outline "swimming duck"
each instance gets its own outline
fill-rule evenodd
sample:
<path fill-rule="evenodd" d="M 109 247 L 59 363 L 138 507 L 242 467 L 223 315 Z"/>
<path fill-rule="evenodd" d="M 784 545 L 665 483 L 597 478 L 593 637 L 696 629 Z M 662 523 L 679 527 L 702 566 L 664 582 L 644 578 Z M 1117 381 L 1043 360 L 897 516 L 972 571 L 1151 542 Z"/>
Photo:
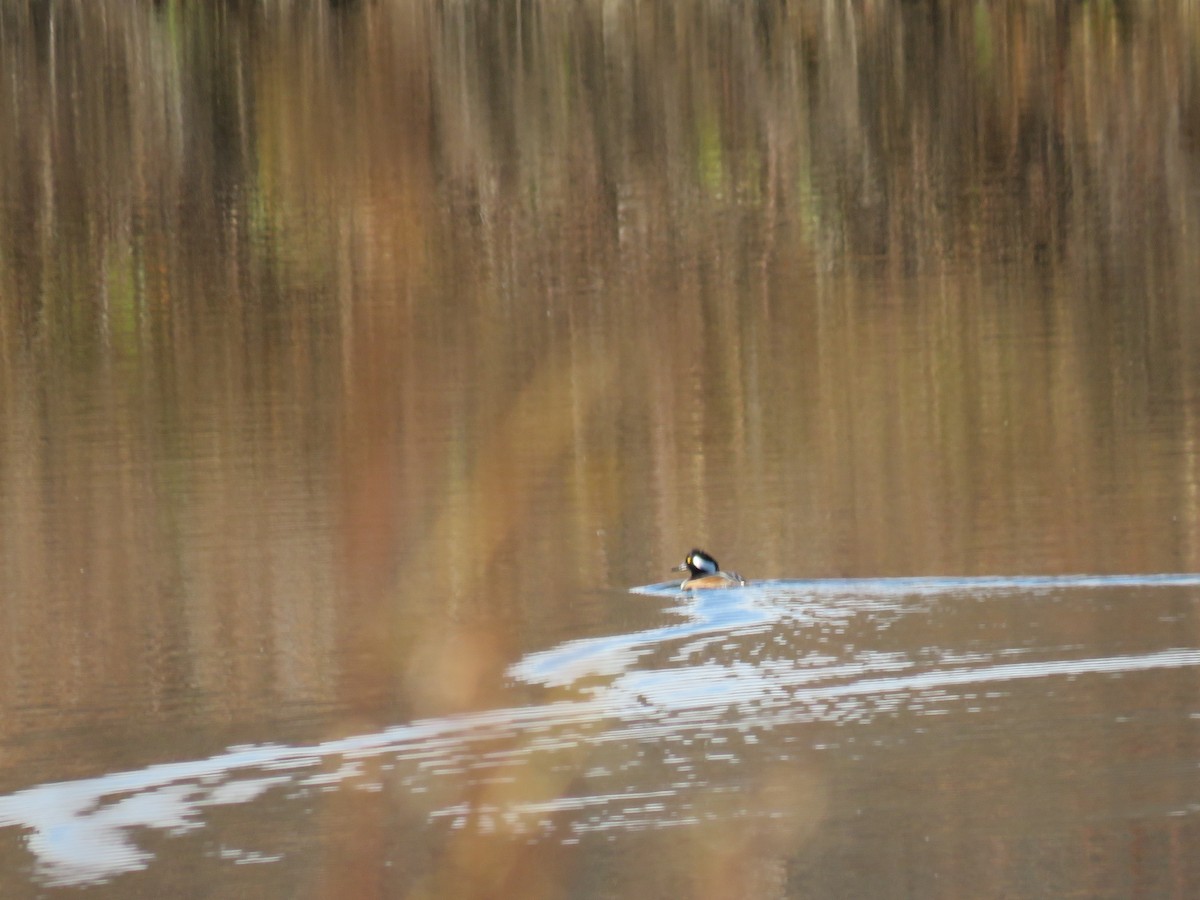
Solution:
<path fill-rule="evenodd" d="M 717 561 L 703 550 L 693 549 L 679 566 L 675 567 L 672 571 L 685 571 L 690 574 L 679 586 L 684 590 L 733 587 L 748 584 L 735 572 L 727 572 L 720 570 Z"/>

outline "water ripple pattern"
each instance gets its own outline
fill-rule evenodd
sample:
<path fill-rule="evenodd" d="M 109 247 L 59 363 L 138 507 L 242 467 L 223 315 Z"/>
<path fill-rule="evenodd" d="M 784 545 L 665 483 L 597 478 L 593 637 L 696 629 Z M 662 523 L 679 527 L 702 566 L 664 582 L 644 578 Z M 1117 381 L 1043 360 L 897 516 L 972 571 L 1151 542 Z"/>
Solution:
<path fill-rule="evenodd" d="M 763 582 L 744 588 L 680 596 L 672 584 L 642 588 L 629 602 L 669 601 L 675 621 L 656 629 L 573 641 L 525 656 L 508 670 L 514 682 L 545 686 L 552 698 L 542 704 L 430 719 L 305 746 L 270 744 L 235 747 L 209 758 L 166 763 L 74 781 L 34 785 L 0 797 L 0 827 L 23 829 L 39 880 L 46 885 L 88 885 L 154 865 L 155 855 L 139 838 L 151 831 L 170 836 L 205 829 L 210 809 L 256 802 L 266 795 L 303 805 L 332 790 L 385 790 L 418 805 L 429 827 L 503 833 L 532 841 L 580 842 L 594 835 L 685 826 L 749 813 L 737 800 L 749 770 L 761 772 L 807 754 L 830 752 L 829 725 L 865 736 L 881 717 L 929 721 L 949 713 L 997 708 L 1019 684 L 1064 682 L 1200 665 L 1200 647 L 1163 645 L 1098 656 L 1064 640 L 1040 618 L 1069 604 L 1144 604 L 1147 594 L 1174 588 L 1194 605 L 1200 574 L 1136 576 L 879 579 Z M 269 864 L 279 858 L 256 848 L 221 848 L 231 862 Z M 794 796 L 781 796 L 777 809 L 756 805 L 754 814 L 787 816 L 796 805 Z M 939 641 L 939 637 L 977 632 L 978 638 Z M 820 739 L 804 729 L 825 726 Z"/>

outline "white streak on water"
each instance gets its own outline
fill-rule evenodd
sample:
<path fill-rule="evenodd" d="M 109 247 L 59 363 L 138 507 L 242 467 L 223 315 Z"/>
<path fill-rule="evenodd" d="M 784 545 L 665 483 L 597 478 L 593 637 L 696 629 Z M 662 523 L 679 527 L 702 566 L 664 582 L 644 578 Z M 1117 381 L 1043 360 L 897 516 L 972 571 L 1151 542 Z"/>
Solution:
<path fill-rule="evenodd" d="M 847 597 L 841 612 L 898 608 L 897 599 L 917 595 L 1119 587 L 1200 586 L 1200 575 L 1151 575 L 944 579 L 876 579 L 829 582 L 770 582 L 695 598 L 680 608 L 686 622 L 640 633 L 576 641 L 526 657 L 511 668 L 511 677 L 548 685 L 566 685 L 583 676 L 607 675 L 609 682 L 581 699 L 426 720 L 307 746 L 268 744 L 236 747 L 209 758 L 167 763 L 75 781 L 40 784 L 0 797 L 0 826 L 26 829 L 26 845 L 36 859 L 39 880 L 48 885 L 89 885 L 150 866 L 154 856 L 133 840 L 141 828 L 176 834 L 204 827 L 207 808 L 251 802 L 271 790 L 311 791 L 363 780 L 362 769 L 347 761 L 386 758 L 417 796 L 440 777 L 433 768 L 474 769 L 487 759 L 497 766 L 525 762 L 537 753 L 589 743 L 633 743 L 673 738 L 683 727 L 711 735 L 786 722 L 867 720 L 880 711 L 893 711 L 914 694 L 935 707 L 951 699 L 945 690 L 966 685 L 987 686 L 1022 680 L 1120 674 L 1200 665 L 1200 649 L 1182 647 L 1141 654 L 987 664 L 978 654 L 959 654 L 949 666 L 921 664 L 900 654 L 865 653 L 853 664 L 830 665 L 830 658 L 716 661 L 656 670 L 632 670 L 633 663 L 669 640 L 715 634 L 738 635 L 760 630 L 765 623 L 791 621 L 803 628 L 806 610 L 796 605 L 817 598 Z M 503 815 L 538 818 L 563 809 L 607 809 L 607 795 L 523 803 L 517 796 Z M 585 831 L 622 828 L 624 812 L 568 824 L 565 841 Z M 466 816 L 468 811 L 459 805 L 428 811 L 430 821 Z M 681 811 L 673 818 L 660 816 L 659 826 L 687 824 Z M 807 625 L 823 614 L 839 614 L 827 607 L 807 612 Z M 692 760 L 682 755 L 674 772 L 688 774 Z M 497 740 L 510 738 L 509 749 L 495 751 Z M 687 778 L 663 797 L 688 789 Z M 229 851 L 257 862 L 253 851 Z"/>
<path fill-rule="evenodd" d="M 1200 649 L 1178 648 L 1144 655 L 1006 664 L 873 676 L 836 684 L 812 685 L 812 672 L 797 670 L 768 678 L 749 665 L 722 666 L 713 664 L 674 670 L 632 673 L 620 679 L 604 702 L 593 699 L 430 720 L 310 746 L 293 747 L 271 744 L 239 749 L 205 759 L 164 764 L 77 781 L 43 784 L 0 797 L 0 825 L 29 829 L 28 848 L 36 856 L 44 883 L 55 885 L 93 883 L 148 866 L 153 856 L 133 843 L 133 831 L 144 828 L 180 833 L 201 827 L 204 808 L 251 801 L 274 786 L 332 783 L 337 772 L 352 778 L 352 771 L 340 768 L 322 779 L 314 769 L 348 758 L 388 756 L 397 759 L 427 756 L 444 759 L 447 753 L 472 757 L 471 743 L 493 741 L 498 733 L 526 732 L 550 727 L 555 738 L 538 737 L 515 747 L 510 755 L 531 754 L 555 743 L 642 741 L 671 734 L 683 721 L 716 729 L 736 727 L 718 720 L 730 704 L 757 704 L 736 726 L 798 720 L 797 707 L 812 704 L 807 715 L 818 719 L 822 701 L 845 701 L 973 684 L 985 685 L 1022 679 L 1120 673 L 1200 665 Z M 770 700 L 783 687 L 800 688 L 786 699 Z M 825 714 L 842 719 L 850 708 L 842 704 Z M 516 812 L 534 814 L 544 807 L 516 804 Z M 447 816 L 452 810 L 434 810 L 431 819 Z M 658 707 L 658 714 L 647 714 L 645 702 Z M 611 726 L 600 731 L 593 728 L 602 719 Z M 292 770 L 293 775 L 262 775 Z M 587 799 L 566 801 L 586 805 Z"/>
<path fill-rule="evenodd" d="M 842 596 L 851 595 L 869 598 L 915 596 L 935 596 L 950 593 L 964 593 L 974 595 L 999 592 L 1019 592 L 1084 589 L 1180 587 L 1200 587 L 1200 573 L 1149 573 L 1145 574 L 1079 574 L 1034 576 L 932 576 L 881 578 L 754 580 L 749 586 L 752 590 L 775 592 L 781 591 L 793 596 Z M 635 589 L 637 593 L 656 595 L 679 595 L 678 582 L 666 582 Z M 731 591 L 745 591 L 745 588 L 732 588 Z"/>

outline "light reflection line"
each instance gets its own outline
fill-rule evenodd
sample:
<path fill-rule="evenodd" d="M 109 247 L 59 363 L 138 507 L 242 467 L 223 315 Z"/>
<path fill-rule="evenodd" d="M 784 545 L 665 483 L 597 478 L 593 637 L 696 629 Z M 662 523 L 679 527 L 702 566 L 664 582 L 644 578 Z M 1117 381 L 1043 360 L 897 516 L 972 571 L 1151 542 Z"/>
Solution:
<path fill-rule="evenodd" d="M 632 592 L 680 599 L 675 611 L 685 617 L 682 622 L 636 632 L 581 639 L 529 654 L 510 667 L 507 674 L 516 680 L 552 687 L 577 686 L 582 679 L 612 677 L 631 670 L 638 660 L 669 642 L 687 637 L 695 640 L 677 650 L 677 661 L 710 642 L 730 636 L 741 637 L 801 613 L 814 619 L 840 618 L 864 612 L 913 613 L 919 610 L 901 603 L 901 598 L 934 597 L 958 593 L 973 596 L 1001 593 L 1041 594 L 1059 590 L 1133 588 L 1200 587 L 1200 573 L 1086 574 L 1015 576 L 959 576 L 754 581 L 751 586 L 683 595 L 675 581 L 637 588 Z M 814 598 L 839 599 L 836 605 L 811 605 Z M 601 687 L 584 689 L 599 693 Z"/>
<path fill-rule="evenodd" d="M 269 744 L 236 747 L 208 759 L 169 763 L 77 781 L 43 784 L 0 797 L 0 826 L 29 828 L 27 845 L 37 858 L 42 879 L 49 884 L 82 884 L 147 867 L 153 855 L 134 844 L 129 834 L 140 827 L 179 832 L 201 827 L 204 807 L 248 802 L 278 784 L 333 783 L 356 776 L 352 766 L 328 774 L 312 772 L 337 757 L 347 760 L 384 755 L 445 768 L 449 757 L 468 756 L 473 740 L 538 735 L 509 754 L 509 759 L 588 741 L 642 740 L 675 733 L 682 727 L 729 727 L 716 719 L 732 704 L 747 714 L 741 722 L 772 717 L 808 702 L 807 718 L 862 716 L 868 712 L 848 705 L 856 698 L 873 695 L 876 710 L 897 708 L 896 694 L 1041 677 L 1125 672 L 1200 664 L 1200 649 L 1175 649 L 1137 656 L 1007 663 L 910 672 L 913 663 L 894 656 L 852 666 L 827 667 L 708 663 L 693 667 L 631 672 L 634 662 L 672 639 L 710 635 L 740 635 L 795 614 L 795 604 L 816 596 L 854 598 L 840 612 L 860 611 L 874 599 L 918 595 L 1126 587 L 1200 587 L 1200 574 L 1154 574 L 933 578 L 855 579 L 761 582 L 752 587 L 685 599 L 679 608 L 684 622 L 642 632 L 575 641 L 524 658 L 510 669 L 511 677 L 548 685 L 567 685 L 586 675 L 616 676 L 589 698 L 424 721 L 304 747 Z M 644 589 L 646 593 L 677 592 L 674 584 Z M 621 727 L 598 730 L 597 721 L 621 722 Z M 838 612 L 816 608 L 811 615 Z"/>
<path fill-rule="evenodd" d="M 43 784 L 0 797 L 0 826 L 28 828 L 27 845 L 37 859 L 40 878 L 48 885 L 86 884 L 148 867 L 154 855 L 133 843 L 132 834 L 141 827 L 179 833 L 200 827 L 205 808 L 252 801 L 268 789 L 287 784 L 299 786 L 317 774 L 310 770 L 336 761 L 370 756 L 421 757 L 432 747 L 469 760 L 474 740 L 492 741 L 498 733 L 514 737 L 551 728 L 562 737 L 552 743 L 639 741 L 676 733 L 684 726 L 715 731 L 743 727 L 755 720 L 797 721 L 796 707 L 831 700 L 826 713 L 841 722 L 853 709 L 846 702 L 873 696 L 882 705 L 904 692 L 941 691 L 950 686 L 993 683 L 1033 678 L 1120 673 L 1200 665 L 1200 649 L 1178 648 L 1143 655 L 1013 663 L 908 673 L 888 672 L 835 684 L 813 685 L 811 670 L 765 672 L 747 664 L 724 666 L 711 663 L 686 669 L 631 673 L 617 680 L 602 698 L 555 702 L 544 706 L 511 708 L 424 721 L 308 746 L 267 745 L 243 746 L 206 759 L 168 763 L 76 781 Z M 544 737 L 513 748 L 508 758 L 528 757 L 546 742 Z M 328 779 L 356 777 L 355 767 L 343 763 Z M 733 702 L 742 714 L 729 722 L 727 712 Z M 511 807 L 520 816 L 527 808 L 518 802 Z M 808 718 L 821 717 L 807 706 Z M 432 810 L 431 818 L 449 813 Z"/>
<path fill-rule="evenodd" d="M 1200 587 L 1200 573 L 1144 573 L 1140 574 L 1097 574 L 958 576 L 915 576 L 864 578 L 754 580 L 749 587 L 751 591 L 774 593 L 780 591 L 796 596 L 811 595 L 830 596 L 855 595 L 880 597 L 902 595 L 935 595 L 958 592 L 969 593 L 1066 589 L 1184 587 Z M 679 595 L 679 582 L 665 582 L 634 589 L 636 593 L 659 595 Z M 744 593 L 748 588 L 732 588 L 727 593 Z"/>

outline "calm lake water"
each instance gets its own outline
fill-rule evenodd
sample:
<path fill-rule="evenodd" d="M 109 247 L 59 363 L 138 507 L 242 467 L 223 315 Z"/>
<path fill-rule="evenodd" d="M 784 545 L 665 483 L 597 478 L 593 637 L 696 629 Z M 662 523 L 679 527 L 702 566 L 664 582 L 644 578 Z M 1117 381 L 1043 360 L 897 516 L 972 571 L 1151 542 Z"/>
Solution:
<path fill-rule="evenodd" d="M 1200 10 L 1193 4 L 724 3 L 550 4 L 487 0 L 207 3 L 72 0 L 0 8 L 0 897 L 1193 897 L 1200 891 L 1200 276 Z M 703 547 L 753 581 L 748 588 L 686 596 L 665 578 L 691 547 Z"/>

